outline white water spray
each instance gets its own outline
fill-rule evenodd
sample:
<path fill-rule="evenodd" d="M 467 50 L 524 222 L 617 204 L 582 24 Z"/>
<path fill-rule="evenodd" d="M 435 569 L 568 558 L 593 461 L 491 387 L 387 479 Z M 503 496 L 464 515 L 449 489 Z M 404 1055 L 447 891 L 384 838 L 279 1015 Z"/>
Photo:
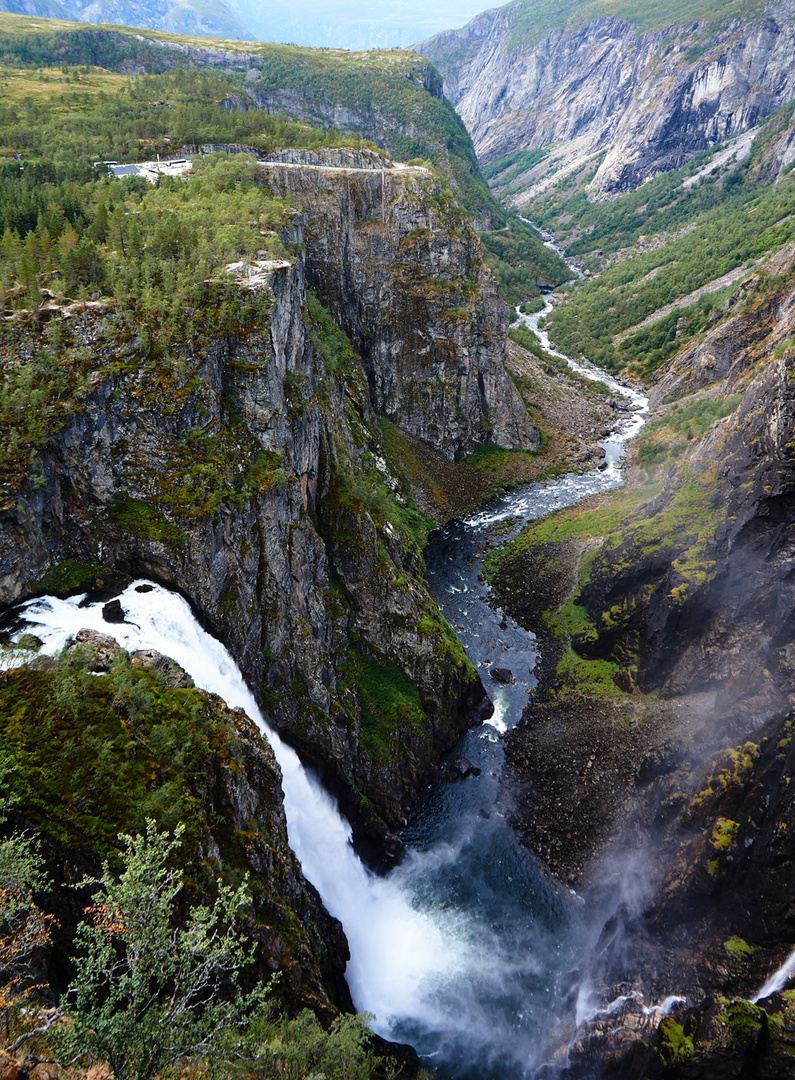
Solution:
<path fill-rule="evenodd" d="M 197 686 L 220 696 L 231 707 L 241 707 L 269 739 L 282 771 L 289 839 L 307 877 L 318 890 L 328 910 L 343 923 L 352 954 L 346 975 L 356 1008 L 375 1013 L 377 1030 L 388 1035 L 395 1020 L 426 1019 L 435 1009 L 432 991 L 442 983 L 483 961 L 467 940 L 467 928 L 439 911 L 432 914 L 414 909 L 411 896 L 394 877 L 380 879 L 366 870 L 352 849 L 350 828 L 318 780 L 304 769 L 295 753 L 269 728 L 229 652 L 198 625 L 187 603 L 178 595 L 141 580 L 130 585 L 119 597 L 128 621 L 110 625 L 102 619 L 102 603 L 80 607 L 80 595 L 66 600 L 47 598 L 29 603 L 23 613 L 44 643 L 43 653 L 54 655 L 82 628 L 96 630 L 114 637 L 125 650 L 154 649 L 172 658 L 190 674 Z"/>
<path fill-rule="evenodd" d="M 782 990 L 795 974 L 795 949 L 785 961 L 768 979 L 750 1000 L 753 1005 Z"/>

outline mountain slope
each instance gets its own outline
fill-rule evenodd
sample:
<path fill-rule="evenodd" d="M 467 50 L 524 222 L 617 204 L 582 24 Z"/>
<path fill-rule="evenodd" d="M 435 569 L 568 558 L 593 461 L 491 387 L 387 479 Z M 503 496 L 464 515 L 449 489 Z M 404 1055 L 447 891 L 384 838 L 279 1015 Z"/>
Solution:
<path fill-rule="evenodd" d="M 595 198 L 631 189 L 657 172 L 683 164 L 694 153 L 747 129 L 795 94 L 795 7 L 790 0 L 774 4 L 729 4 L 712 11 L 700 5 L 686 12 L 682 5 L 654 6 L 652 18 L 630 4 L 570 4 L 556 17 L 545 2 L 524 1 L 484 13 L 463 29 L 429 38 L 415 47 L 437 65 L 445 78 L 445 90 L 467 125 L 481 161 L 489 164 L 494 183 L 510 168 L 511 201 L 524 206 L 530 191 L 546 188 L 571 168 L 603 154 L 589 190 Z"/>
<path fill-rule="evenodd" d="M 91 23 L 116 23 L 128 26 L 163 30 L 177 33 L 250 40 L 255 36 L 236 16 L 225 0 L 119 0 L 80 0 L 68 5 L 57 0 L 0 0 L 0 10 L 17 14 L 69 20 L 77 19 Z"/>

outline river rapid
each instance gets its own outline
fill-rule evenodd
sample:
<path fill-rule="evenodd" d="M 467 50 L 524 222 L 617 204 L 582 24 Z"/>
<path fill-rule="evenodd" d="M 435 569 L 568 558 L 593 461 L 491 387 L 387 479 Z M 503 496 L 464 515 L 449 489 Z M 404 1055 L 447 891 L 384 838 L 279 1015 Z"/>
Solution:
<path fill-rule="evenodd" d="M 27 626 L 44 641 L 44 652 L 55 653 L 83 626 L 114 636 L 126 650 L 153 648 L 177 660 L 201 687 L 246 710 L 271 742 L 282 770 L 290 843 L 330 912 L 341 920 L 352 951 L 347 976 L 356 1008 L 375 1014 L 374 1028 L 385 1037 L 413 1044 L 428 1065 L 455 1080 L 531 1077 L 545 1060 L 563 1018 L 582 1022 L 597 1007 L 598 989 L 588 980 L 586 957 L 594 932 L 580 898 L 550 878 L 512 833 L 500 781 L 504 758 L 500 734 L 518 721 L 535 684 L 536 639 L 496 607 L 481 576 L 482 555 L 498 531 L 501 543 L 516 535 L 524 523 L 621 483 L 620 458 L 626 443 L 642 426 L 648 405 L 644 395 L 592 367 L 568 361 L 586 377 L 603 380 L 627 407 L 617 411 L 616 428 L 604 442 L 605 461 L 594 471 L 521 488 L 435 533 L 426 552 L 427 583 L 482 677 L 496 707 L 491 721 L 467 734 L 450 758 L 464 755 L 480 773 L 454 783 L 442 779 L 426 796 L 403 836 L 408 852 L 402 864 L 381 877 L 366 869 L 352 849 L 349 828 L 332 799 L 268 725 L 229 653 L 199 626 L 185 600 L 155 584 L 134 581 L 119 597 L 127 619 L 122 625 L 103 622 L 100 603 L 86 604 L 82 597 L 59 600 L 49 597 L 30 602 L 21 612 Z M 552 308 L 548 302 L 544 313 L 520 318 L 550 346 L 537 320 Z M 510 669 L 515 682 L 503 685 L 488 677 L 493 668 Z"/>

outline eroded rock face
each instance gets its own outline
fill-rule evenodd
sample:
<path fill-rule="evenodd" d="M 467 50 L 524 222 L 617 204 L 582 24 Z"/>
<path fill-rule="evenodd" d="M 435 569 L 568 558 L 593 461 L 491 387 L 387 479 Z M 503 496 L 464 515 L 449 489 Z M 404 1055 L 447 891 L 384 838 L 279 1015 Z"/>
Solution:
<path fill-rule="evenodd" d="M 736 412 L 716 423 L 667 476 L 662 493 L 622 524 L 621 536 L 608 541 L 596 557 L 590 583 L 583 589 L 582 601 L 599 630 L 595 641 L 579 643 L 588 654 L 617 655 L 624 649 L 637 658 L 638 684 L 674 695 L 709 689 L 717 692 L 717 705 L 726 713 L 745 714 L 759 722 L 795 701 L 795 673 L 788 649 L 794 637 L 792 579 L 795 556 L 791 532 L 795 492 L 792 447 L 795 424 L 794 354 L 787 343 L 792 332 L 795 285 L 791 250 L 774 259 L 776 288 L 760 288 L 746 311 L 738 294 L 739 315 L 729 318 L 663 372 L 653 396 L 694 391 L 710 382 L 718 393 L 744 392 Z"/>
<path fill-rule="evenodd" d="M 683 164 L 693 153 L 742 132 L 795 94 L 795 9 L 790 1 L 769 7 L 768 13 L 721 25 L 695 24 L 640 34 L 631 23 L 608 17 L 550 32 L 537 43 L 527 44 L 527 6 L 518 4 L 484 13 L 462 30 L 438 35 L 416 46 L 443 71 L 446 92 L 466 123 L 481 161 L 492 161 L 518 148 L 557 147 L 573 164 L 606 150 L 590 189 L 596 197 L 632 189 L 654 173 Z M 527 186 L 540 179 L 550 163 L 546 161 L 527 174 Z"/>
<path fill-rule="evenodd" d="M 359 165 L 342 174 L 325 169 L 293 167 L 294 154 L 288 154 L 289 163 L 264 162 L 263 167 L 274 192 L 292 196 L 305 215 L 308 282 L 332 311 L 364 360 L 372 404 L 400 427 L 454 460 L 461 460 L 478 446 L 488 443 L 506 448 L 538 450 L 540 437 L 503 365 L 509 311 L 498 295 L 496 281 L 484 263 L 477 233 L 455 202 L 442 189 L 440 182 L 424 168 L 388 169 Z M 328 151 L 314 152 L 311 157 L 325 160 Z M 327 164 L 334 165 L 337 159 L 332 151 Z"/>
<path fill-rule="evenodd" d="M 306 334 L 303 271 L 300 257 L 295 266 L 274 271 L 258 293 L 263 308 L 233 335 L 203 341 L 201 334 L 179 349 L 174 367 L 148 363 L 136 342 L 116 343 L 89 314 L 76 332 L 97 357 L 97 369 L 79 406 L 39 453 L 36 482 L 26 475 L 5 476 L 0 522 L 0 602 L 9 604 L 48 587 L 54 569 L 75 563 L 95 568 L 98 581 L 113 569 L 153 577 L 190 597 L 212 630 L 228 645 L 275 727 L 317 767 L 340 796 L 353 823 L 379 839 L 402 823 L 415 796 L 435 778 L 438 761 L 487 705 L 484 690 L 428 594 L 405 536 L 389 519 L 384 492 L 390 476 L 364 376 L 355 358 L 334 376 Z M 382 658 L 408 680 L 415 712 L 401 710 L 397 690 L 394 720 L 381 728 L 362 707 L 362 679 L 378 677 Z M 206 436 L 219 441 L 209 456 L 195 449 Z"/>

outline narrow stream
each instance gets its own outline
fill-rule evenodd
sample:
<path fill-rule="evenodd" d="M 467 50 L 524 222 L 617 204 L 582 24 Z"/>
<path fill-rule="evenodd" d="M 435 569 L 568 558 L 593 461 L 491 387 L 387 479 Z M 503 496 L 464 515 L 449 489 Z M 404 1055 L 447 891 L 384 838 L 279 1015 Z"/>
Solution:
<path fill-rule="evenodd" d="M 100 603 L 81 606 L 82 597 L 40 599 L 25 605 L 22 615 L 53 654 L 80 628 L 92 628 L 115 637 L 125 649 L 154 648 L 178 661 L 200 686 L 245 709 L 270 739 L 282 770 L 290 843 L 330 912 L 341 919 L 352 950 L 347 976 L 356 1007 L 376 1014 L 375 1029 L 394 1040 L 411 1042 L 428 1064 L 455 1080 L 529 1077 L 543 1060 L 548 1036 L 565 1007 L 571 1011 L 582 988 L 572 974 L 588 936 L 579 898 L 546 877 L 536 860 L 517 841 L 506 820 L 510 809 L 499 801 L 503 752 L 500 733 L 517 722 L 535 683 L 536 640 L 491 603 L 480 575 L 484 546 L 497 525 L 506 541 L 527 521 L 621 483 L 618 461 L 627 440 L 641 428 L 647 406 L 645 397 L 594 368 L 572 364 L 588 378 L 599 378 L 629 404 L 604 444 L 606 459 L 603 468 L 524 488 L 502 497 L 487 509 L 456 522 L 436 534 L 426 552 L 428 583 L 444 614 L 457 631 L 495 702 L 493 721 L 467 734 L 454 754 L 466 756 L 481 773 L 456 783 L 441 782 L 427 794 L 406 833 L 407 859 L 383 878 L 369 872 L 353 853 L 349 828 L 329 796 L 269 727 L 228 652 L 200 628 L 182 598 L 146 581 L 131 584 L 120 597 L 127 621 L 122 625 L 103 622 Z M 502 685 L 488 676 L 493 668 L 509 669 L 516 682 Z M 521 317 L 536 333 L 539 315 Z"/>

